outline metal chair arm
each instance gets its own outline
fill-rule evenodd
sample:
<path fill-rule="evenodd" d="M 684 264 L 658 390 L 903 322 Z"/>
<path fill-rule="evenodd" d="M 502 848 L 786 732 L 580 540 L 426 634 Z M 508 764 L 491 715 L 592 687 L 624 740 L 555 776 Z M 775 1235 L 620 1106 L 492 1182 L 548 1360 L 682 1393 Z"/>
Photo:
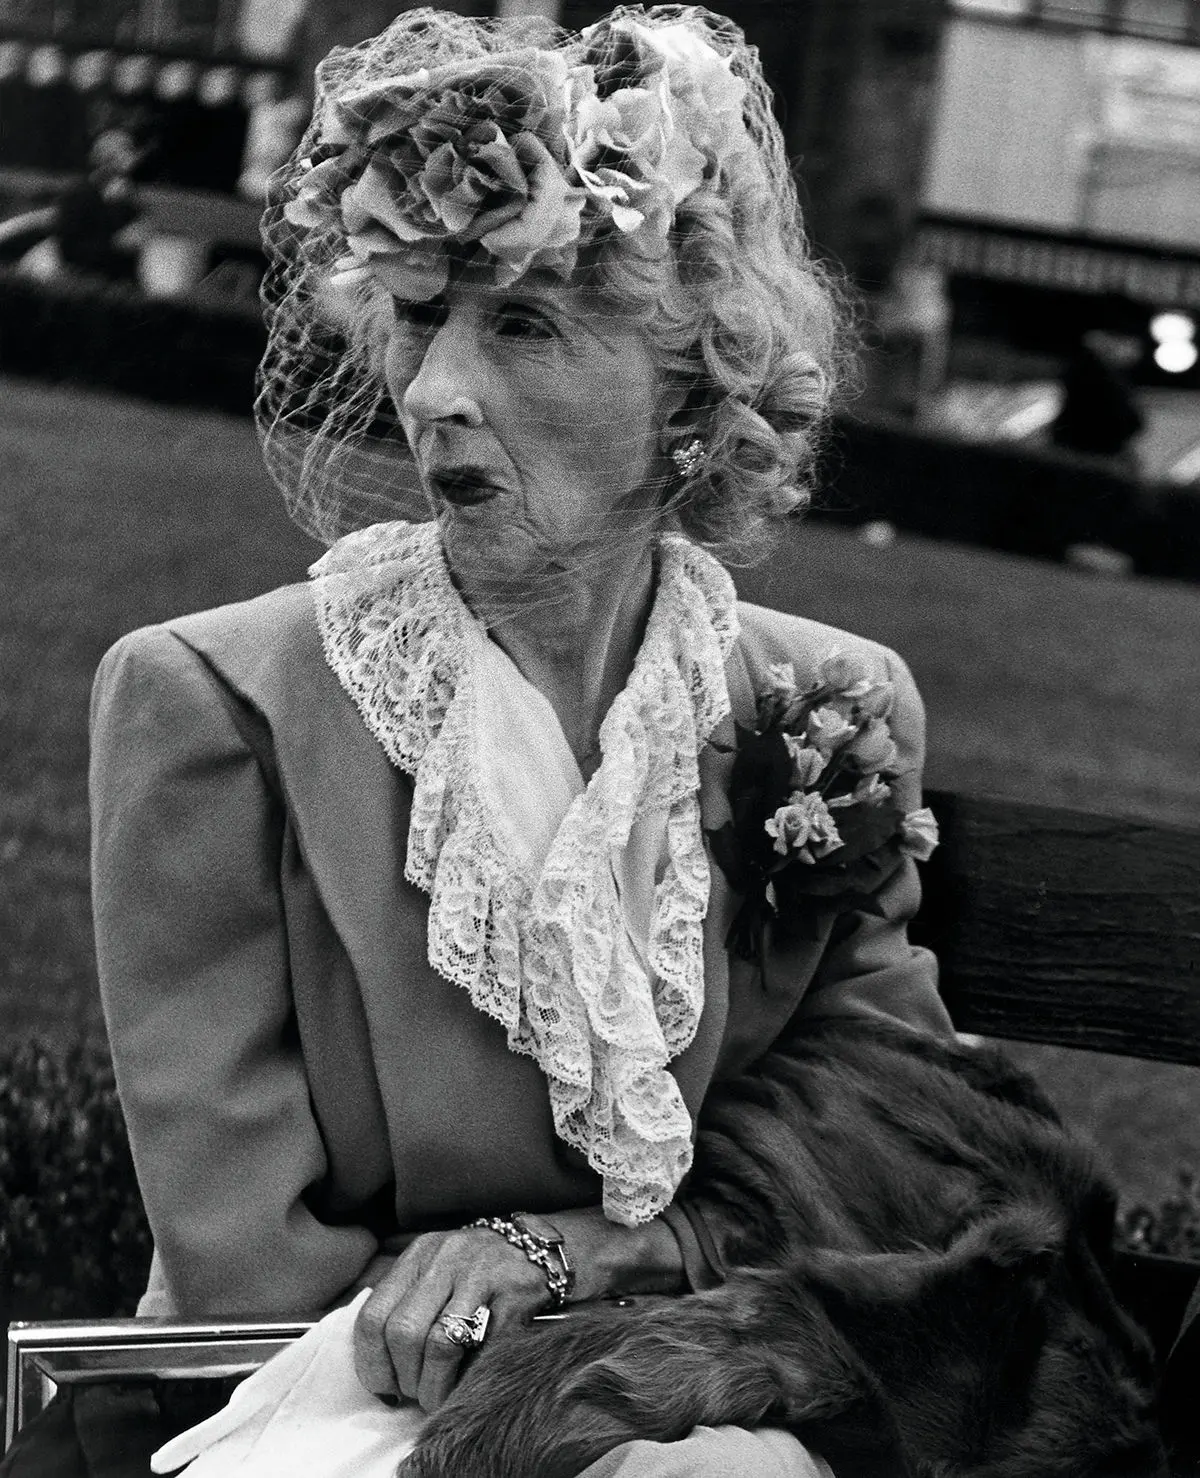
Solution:
<path fill-rule="evenodd" d="M 165 1380 L 221 1378 L 247 1375 L 314 1325 L 315 1319 L 232 1321 L 184 1321 L 144 1318 L 79 1321 L 36 1321 L 15 1323 L 9 1327 L 5 1445 L 6 1450 L 21 1427 L 41 1410 L 60 1386 L 132 1378 Z"/>

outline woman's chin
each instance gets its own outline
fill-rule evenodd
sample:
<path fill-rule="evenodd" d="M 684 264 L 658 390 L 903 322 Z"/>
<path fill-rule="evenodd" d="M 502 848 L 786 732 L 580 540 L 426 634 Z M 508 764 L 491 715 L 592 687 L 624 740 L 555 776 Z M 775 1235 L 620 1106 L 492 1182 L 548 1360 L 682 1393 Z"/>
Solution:
<path fill-rule="evenodd" d="M 471 506 L 441 505 L 437 516 L 448 564 L 460 584 L 473 588 L 529 582 L 547 562 L 547 553 L 533 536 L 506 516 L 498 500 Z"/>
<path fill-rule="evenodd" d="M 564 551 L 528 529 L 514 524 L 472 522 L 455 518 L 442 523 L 443 545 L 451 575 L 470 609 L 490 628 L 504 627 L 515 619 L 528 618 L 539 612 L 541 620 L 551 619 L 551 611 L 567 622 L 577 614 L 582 582 L 585 586 L 592 571 L 587 561 L 581 563 L 577 550 Z"/>
<path fill-rule="evenodd" d="M 477 549 L 482 551 L 505 542 L 506 525 L 510 522 L 505 516 L 497 498 L 484 502 L 469 504 L 456 504 L 440 501 L 435 505 L 435 515 L 442 534 L 443 543 L 448 551 Z"/>

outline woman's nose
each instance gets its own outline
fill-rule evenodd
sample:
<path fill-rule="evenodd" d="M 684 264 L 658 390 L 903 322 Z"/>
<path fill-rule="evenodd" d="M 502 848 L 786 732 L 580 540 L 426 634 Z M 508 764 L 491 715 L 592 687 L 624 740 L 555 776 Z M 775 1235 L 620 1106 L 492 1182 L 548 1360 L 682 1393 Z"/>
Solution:
<path fill-rule="evenodd" d="M 468 322 L 453 311 L 427 338 L 417 367 L 403 392 L 401 408 L 404 416 L 421 425 L 452 421 L 471 426 L 482 425 L 484 417 L 475 380 L 479 364 L 479 351 Z"/>

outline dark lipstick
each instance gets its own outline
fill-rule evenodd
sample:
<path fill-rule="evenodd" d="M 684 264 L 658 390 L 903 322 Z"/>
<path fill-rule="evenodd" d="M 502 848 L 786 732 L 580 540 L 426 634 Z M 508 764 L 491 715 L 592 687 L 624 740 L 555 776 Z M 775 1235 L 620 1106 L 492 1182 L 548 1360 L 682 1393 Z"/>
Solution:
<path fill-rule="evenodd" d="M 498 495 L 499 489 L 489 481 L 481 471 L 471 468 L 455 468 L 432 473 L 429 479 L 431 487 L 438 497 L 457 506 L 475 506 L 491 500 Z"/>

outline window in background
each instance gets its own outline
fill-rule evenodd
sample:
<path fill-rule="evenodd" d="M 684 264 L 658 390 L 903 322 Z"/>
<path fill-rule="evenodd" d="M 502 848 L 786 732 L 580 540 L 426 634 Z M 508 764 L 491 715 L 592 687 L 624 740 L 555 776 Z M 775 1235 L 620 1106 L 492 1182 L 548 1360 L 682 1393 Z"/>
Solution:
<path fill-rule="evenodd" d="M 1172 40 L 1190 40 L 1200 42 L 1200 7 L 1192 0 L 1122 0 L 1122 28 L 1150 37 Z"/>
<path fill-rule="evenodd" d="M 1200 0 L 950 0 L 951 9 L 961 14 L 997 21 L 1097 30 L 1200 45 Z"/>
<path fill-rule="evenodd" d="M 286 56 L 289 44 L 305 8 L 304 0 L 242 0 L 237 17 L 237 49 L 249 56 L 281 59 Z"/>
<path fill-rule="evenodd" d="M 148 45 L 197 51 L 216 52 L 233 42 L 236 33 L 238 0 L 143 0 L 142 41 Z"/>
<path fill-rule="evenodd" d="M 1042 0 L 1036 11 L 1037 18 L 1045 21 L 1094 29 L 1106 29 L 1119 22 L 1119 0 L 1064 0 Z"/>
<path fill-rule="evenodd" d="M 140 39 L 146 13 L 157 12 L 163 0 L 0 0 L 0 31 L 11 31 L 58 40 L 68 45 L 94 40 L 109 44 L 125 42 L 136 44 Z"/>
<path fill-rule="evenodd" d="M 932 127 L 923 203 L 928 212 L 1065 232 L 1079 229 L 1085 150 L 1078 123 L 1080 102 L 1088 99 L 1082 35 L 1061 30 L 985 24 L 963 17 L 948 25 L 942 50 L 940 87 Z"/>
<path fill-rule="evenodd" d="M 0 0 L 0 27 L 11 28 L 28 33 L 49 33 L 52 16 L 44 0 Z"/>
<path fill-rule="evenodd" d="M 952 0 L 952 8 L 968 13 L 990 15 L 1002 18 L 1015 19 L 1031 15 L 1035 8 L 1036 0 Z"/>
<path fill-rule="evenodd" d="M 1157 45 L 1142 39 L 1093 37 L 1084 42 L 1091 109 L 1080 123 L 1089 143 L 1081 226 L 1096 234 L 1154 241 L 1194 251 L 1200 240 L 1200 52 L 1185 47 Z"/>
<path fill-rule="evenodd" d="M 138 38 L 141 7 L 138 0 L 76 0 L 73 16 L 69 25 L 60 23 L 57 34 L 67 43 L 92 42 L 99 44 L 126 43 L 135 44 Z M 61 11 L 66 8 L 60 3 L 57 9 Z"/>
<path fill-rule="evenodd" d="M 1200 49 L 1141 38 L 1054 26 L 998 26 L 960 17 L 948 25 L 941 57 L 940 79 L 923 199 L 927 212 L 1069 235 L 1081 234 L 1195 252 L 1200 241 Z"/>

